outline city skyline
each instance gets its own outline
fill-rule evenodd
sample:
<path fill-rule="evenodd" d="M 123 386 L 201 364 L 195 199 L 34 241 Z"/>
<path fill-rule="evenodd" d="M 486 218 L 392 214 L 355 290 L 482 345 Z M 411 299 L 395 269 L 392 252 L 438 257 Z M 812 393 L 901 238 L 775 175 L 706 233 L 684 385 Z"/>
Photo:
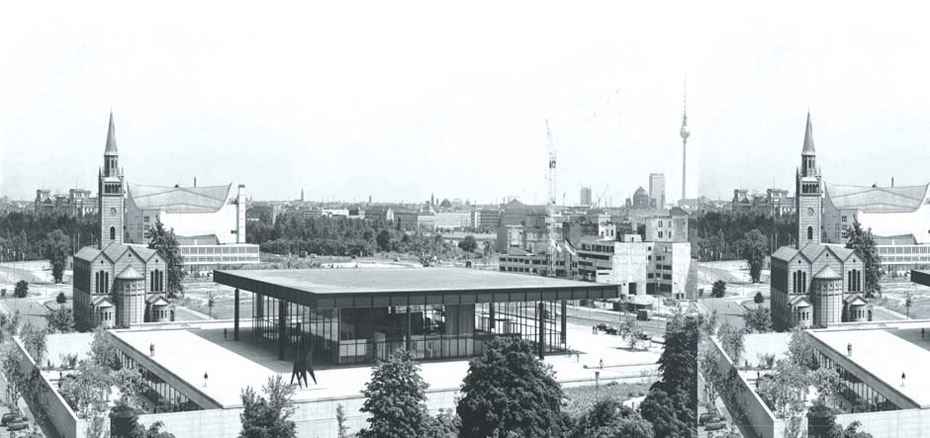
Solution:
<path fill-rule="evenodd" d="M 333 199 L 417 202 L 436 195 L 492 203 L 511 196 L 535 205 L 545 203 L 546 118 L 559 151 L 558 200 L 572 205 L 582 184 L 605 200 L 617 207 L 655 172 L 665 173 L 667 187 L 681 187 L 680 128 L 684 79 L 688 79 L 689 195 L 728 199 L 734 189 L 794 188 L 789 177 L 798 165 L 794 152 L 802 143 L 806 112 L 810 107 L 826 182 L 846 184 L 914 185 L 928 182 L 912 163 L 929 157 L 930 118 L 921 104 L 930 98 L 927 63 L 915 56 L 928 36 L 915 14 L 818 6 L 758 12 L 737 3 L 710 8 L 682 4 L 677 7 L 590 5 L 566 8 L 506 6 L 490 16 L 479 9 L 441 9 L 431 5 L 371 5 L 369 16 L 342 9 L 262 10 L 194 8 L 184 15 L 148 10 L 144 18 L 121 5 L 101 10 L 64 5 L 40 17 L 26 5 L 0 19 L 0 51 L 15 67 L 0 74 L 0 195 L 29 200 L 38 189 L 94 188 L 99 151 L 105 142 L 108 111 L 113 108 L 128 182 L 151 185 L 244 183 L 254 199 L 297 199 L 302 188 L 308 200 Z M 207 33 L 198 23 L 215 14 L 218 24 Z M 743 20 L 720 19 L 727 11 L 740 14 Z M 668 190 L 669 204 L 678 200 L 677 190 Z"/>

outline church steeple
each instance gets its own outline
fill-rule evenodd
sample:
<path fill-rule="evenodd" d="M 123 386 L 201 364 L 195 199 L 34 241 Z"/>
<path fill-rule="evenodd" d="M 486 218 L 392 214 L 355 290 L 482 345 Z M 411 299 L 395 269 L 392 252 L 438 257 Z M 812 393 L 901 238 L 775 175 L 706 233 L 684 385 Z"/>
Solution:
<path fill-rule="evenodd" d="M 816 167 L 816 157 L 810 112 L 808 112 L 801 158 L 802 160 L 801 167 L 796 178 L 797 239 L 797 248 L 799 249 L 809 242 L 820 243 L 822 232 L 822 197 L 821 176 Z"/>
<path fill-rule="evenodd" d="M 109 121 L 104 158 L 104 167 L 100 173 L 98 185 L 98 199 L 100 250 L 111 242 L 122 243 L 124 234 L 124 178 L 118 167 L 118 156 L 114 118 L 111 110 Z"/>
<path fill-rule="evenodd" d="M 806 126 L 804 140 L 803 144 L 802 155 L 816 155 L 812 130 L 811 116 L 808 110 L 807 117 Z"/>

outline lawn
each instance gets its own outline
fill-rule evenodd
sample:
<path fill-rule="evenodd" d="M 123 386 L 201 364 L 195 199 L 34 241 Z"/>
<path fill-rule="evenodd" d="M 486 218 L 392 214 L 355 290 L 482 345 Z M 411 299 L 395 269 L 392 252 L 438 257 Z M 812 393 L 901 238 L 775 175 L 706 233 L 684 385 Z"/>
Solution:
<path fill-rule="evenodd" d="M 563 407 L 563 411 L 573 416 L 577 416 L 591 409 L 599 397 L 602 398 L 612 397 L 620 401 L 624 401 L 633 398 L 643 396 L 647 393 L 649 387 L 653 383 L 619 383 L 611 382 L 601 386 L 596 391 L 594 386 L 563 388 L 563 392 L 565 397 L 568 401 L 567 405 Z"/>

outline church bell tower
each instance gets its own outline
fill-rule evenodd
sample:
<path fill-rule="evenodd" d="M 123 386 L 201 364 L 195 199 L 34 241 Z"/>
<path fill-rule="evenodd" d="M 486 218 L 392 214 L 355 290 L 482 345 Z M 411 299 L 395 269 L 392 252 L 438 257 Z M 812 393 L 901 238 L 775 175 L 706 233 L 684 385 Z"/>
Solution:
<path fill-rule="evenodd" d="M 816 165 L 816 158 L 810 113 L 808 112 L 802 152 L 801 166 L 796 175 L 797 240 L 797 248 L 799 249 L 809 242 L 821 243 L 822 231 L 821 227 L 822 215 L 822 189 L 820 172 Z"/>
<path fill-rule="evenodd" d="M 112 111 L 110 114 L 108 131 L 104 156 L 104 167 L 99 171 L 98 202 L 100 241 L 99 248 L 103 249 L 111 242 L 122 244 L 124 235 L 124 176 L 118 166 L 118 155 L 114 121 Z"/>

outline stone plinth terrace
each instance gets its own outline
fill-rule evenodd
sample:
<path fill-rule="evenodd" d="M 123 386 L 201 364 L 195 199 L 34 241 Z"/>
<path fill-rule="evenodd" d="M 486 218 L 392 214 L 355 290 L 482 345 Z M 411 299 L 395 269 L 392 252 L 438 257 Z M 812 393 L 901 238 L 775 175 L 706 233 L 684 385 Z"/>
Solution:
<path fill-rule="evenodd" d="M 562 300 L 587 299 L 589 294 L 594 294 L 617 297 L 619 285 L 601 284 L 472 269 L 452 268 L 388 268 L 384 269 L 334 269 L 214 271 L 214 281 L 221 284 L 307 305 L 314 300 L 343 300 L 324 303 L 338 307 L 373 305 L 363 301 L 373 295 L 440 295 L 446 293 L 486 294 L 491 293 L 545 293 L 542 300 Z M 487 302 L 492 299 L 488 295 L 484 301 L 480 296 L 477 302 Z"/>
<path fill-rule="evenodd" d="M 293 362 L 278 360 L 272 344 L 264 340 L 252 339 L 237 342 L 224 336 L 224 330 L 219 328 L 172 329 L 112 331 L 117 347 L 147 369 L 205 409 L 227 409 L 241 407 L 240 391 L 250 385 L 259 392 L 269 377 L 279 373 L 290 383 Z M 553 366 L 557 380 L 564 384 L 592 385 L 597 370 L 602 382 L 619 379 L 652 381 L 657 368 L 658 351 L 628 352 L 615 347 L 624 342 L 617 337 L 592 335 L 587 327 L 576 326 L 572 329 L 579 338 L 579 344 L 591 354 L 550 356 L 545 361 Z M 332 398 L 359 397 L 371 374 L 370 366 L 354 366 L 319 369 L 315 370 L 317 385 L 311 380 L 308 388 L 299 389 L 293 397 L 296 404 Z M 439 361 L 421 364 L 421 374 L 432 390 L 458 390 L 468 370 L 468 360 Z M 208 372 L 208 382 L 204 387 L 203 374 Z M 155 355 L 150 355 L 149 347 L 155 345 Z M 604 361 L 604 369 L 598 368 L 600 359 Z"/>
<path fill-rule="evenodd" d="M 812 337 L 830 349 L 845 362 L 852 364 L 860 378 L 873 380 L 880 385 L 869 385 L 882 392 L 887 392 L 886 398 L 901 398 L 913 405 L 899 407 L 906 408 L 930 408 L 930 350 L 930 338 L 926 341 L 926 345 L 920 345 L 920 329 L 905 330 L 901 329 L 873 329 L 871 330 L 847 330 L 809 331 Z M 848 354 L 847 347 L 852 344 L 852 355 Z M 903 372 L 906 376 L 903 387 L 901 376 Z M 912 332 L 916 332 L 916 340 Z"/>

